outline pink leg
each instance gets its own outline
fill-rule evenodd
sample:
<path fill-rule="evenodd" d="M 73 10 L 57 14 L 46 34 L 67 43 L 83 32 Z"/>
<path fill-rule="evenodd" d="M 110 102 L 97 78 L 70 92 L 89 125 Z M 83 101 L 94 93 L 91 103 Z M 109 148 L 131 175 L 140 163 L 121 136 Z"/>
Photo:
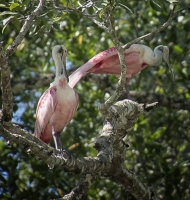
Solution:
<path fill-rule="evenodd" d="M 130 77 L 127 77 L 126 82 L 126 87 L 125 85 L 126 89 L 126 97 L 127 99 L 131 99 L 129 88 L 129 85 Z"/>
<path fill-rule="evenodd" d="M 55 146 L 57 150 L 63 150 L 63 148 L 61 138 L 61 133 L 59 132 L 55 132 L 53 129 L 53 135 Z"/>
<path fill-rule="evenodd" d="M 131 99 L 129 88 L 129 84 L 126 84 L 126 95 L 127 99 Z"/>

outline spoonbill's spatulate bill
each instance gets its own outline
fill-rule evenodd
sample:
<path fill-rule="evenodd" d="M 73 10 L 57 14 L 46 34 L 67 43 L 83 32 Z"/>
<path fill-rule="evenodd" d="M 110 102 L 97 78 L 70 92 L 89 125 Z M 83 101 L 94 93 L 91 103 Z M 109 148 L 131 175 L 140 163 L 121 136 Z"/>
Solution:
<path fill-rule="evenodd" d="M 73 117 L 78 106 L 78 94 L 67 84 L 68 80 L 66 68 L 66 58 L 67 52 L 66 48 L 62 45 L 57 45 L 53 48 L 52 55 L 55 63 L 56 69 L 56 76 L 54 82 L 51 83 L 49 88 L 44 92 L 39 101 L 37 106 L 36 113 L 36 121 L 35 126 L 34 135 L 42 140 L 44 143 L 49 143 L 53 137 L 54 139 L 56 149 L 62 149 L 62 144 L 60 136 L 65 126 L 70 122 Z"/>
<path fill-rule="evenodd" d="M 157 66 L 161 64 L 162 60 L 163 60 L 168 64 L 173 77 L 173 73 L 171 67 L 169 63 L 169 50 L 167 46 L 160 45 L 155 48 L 154 51 L 149 47 L 144 45 L 138 44 L 133 44 L 129 48 L 125 50 L 125 58 L 127 66 L 127 85 L 129 84 L 130 78 L 134 76 L 139 72 L 148 66 Z M 113 74 L 120 75 L 121 73 L 121 69 L 117 51 L 115 47 L 106 50 L 102 52 L 101 52 L 92 58 L 86 63 L 80 67 L 74 72 L 69 76 L 69 85 L 73 88 L 80 80 L 82 78 L 88 74 L 90 73 L 101 74 Z"/>

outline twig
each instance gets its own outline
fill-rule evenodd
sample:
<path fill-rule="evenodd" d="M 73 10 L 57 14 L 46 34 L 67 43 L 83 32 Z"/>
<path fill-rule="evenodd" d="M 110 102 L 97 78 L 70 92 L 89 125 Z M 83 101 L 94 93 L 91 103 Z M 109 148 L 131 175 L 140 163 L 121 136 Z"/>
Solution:
<path fill-rule="evenodd" d="M 59 6 L 56 5 L 56 1 L 54 1 L 54 10 L 57 10 L 67 12 L 76 12 L 90 19 L 91 20 L 101 28 L 105 30 L 107 32 L 108 32 L 108 28 L 102 23 L 100 22 L 96 19 L 98 16 L 98 14 L 93 14 L 93 15 L 88 13 L 86 8 L 87 8 L 85 5 L 81 5 L 80 7 L 76 8 L 71 8 L 59 5 Z M 88 8 L 91 7 L 94 4 L 92 3 Z M 84 10 L 85 11 L 78 10 L 80 9 L 83 8 Z"/>
<path fill-rule="evenodd" d="M 156 101 L 158 102 L 158 106 L 166 107 L 171 109 L 186 110 L 190 110 L 190 101 L 188 99 L 184 99 L 183 95 L 180 97 L 172 97 L 164 95 L 156 94 L 157 93 L 142 92 L 130 91 L 130 94 L 133 99 L 133 100 L 144 103 L 142 102 L 144 102 L 146 98 L 146 102 L 152 102 Z"/>

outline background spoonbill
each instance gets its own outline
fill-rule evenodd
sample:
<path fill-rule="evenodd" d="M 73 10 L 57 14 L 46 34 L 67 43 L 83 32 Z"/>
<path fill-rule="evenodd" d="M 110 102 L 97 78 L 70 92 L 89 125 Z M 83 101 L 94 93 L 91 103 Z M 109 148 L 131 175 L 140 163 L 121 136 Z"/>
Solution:
<path fill-rule="evenodd" d="M 36 113 L 36 121 L 35 126 L 34 135 L 42 140 L 44 143 L 49 143 L 53 137 L 54 139 L 56 149 L 62 149 L 62 144 L 60 136 L 64 128 L 70 121 L 73 117 L 78 106 L 78 94 L 67 84 L 68 80 L 66 68 L 66 59 L 67 51 L 64 45 L 56 45 L 52 51 L 52 55 L 55 63 L 56 69 L 56 76 L 54 82 L 51 83 L 49 88 L 44 92 L 39 101 L 37 106 Z"/>
<path fill-rule="evenodd" d="M 128 89 L 129 80 L 139 72 L 148 66 L 157 66 L 161 64 L 162 60 L 163 60 L 167 63 L 170 70 L 172 74 L 172 78 L 174 79 L 173 71 L 169 62 L 169 50 L 167 46 L 160 45 L 155 48 L 154 51 L 149 47 L 141 44 L 132 44 L 129 48 L 125 50 L 125 58 L 127 66 L 127 91 Z M 69 84 L 72 89 L 80 80 L 82 78 L 88 74 L 90 73 L 101 74 L 113 74 L 120 75 L 121 73 L 121 69 L 117 51 L 118 50 L 114 47 L 111 48 L 101 52 L 92 58 L 86 63 L 80 67 L 74 72 L 69 76 Z M 129 94 L 128 90 L 127 93 Z"/>

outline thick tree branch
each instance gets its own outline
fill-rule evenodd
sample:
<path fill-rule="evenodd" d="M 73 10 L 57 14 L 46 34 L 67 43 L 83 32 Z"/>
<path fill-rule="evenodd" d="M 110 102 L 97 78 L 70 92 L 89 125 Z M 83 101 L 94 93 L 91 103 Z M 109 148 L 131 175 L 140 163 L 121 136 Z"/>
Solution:
<path fill-rule="evenodd" d="M 134 174 L 126 169 L 124 165 L 125 157 L 127 146 L 122 140 L 122 139 L 133 126 L 137 119 L 140 114 L 144 112 L 144 104 L 139 104 L 129 100 L 125 100 L 118 102 L 111 106 L 105 116 L 106 120 L 103 129 L 102 133 L 97 140 L 95 147 L 98 151 L 97 157 L 92 157 L 76 158 L 66 151 L 60 152 L 45 144 L 37 138 L 9 122 L 4 122 L 0 127 L 0 133 L 5 139 L 10 141 L 11 143 L 15 142 L 19 144 L 29 153 L 36 155 L 38 157 L 52 168 L 55 166 L 61 166 L 68 171 L 74 173 L 82 173 L 83 175 L 78 185 L 65 199 L 75 199 L 71 196 L 76 194 L 79 189 L 84 186 L 83 190 L 78 195 L 80 194 L 81 199 L 85 196 L 88 189 L 92 183 L 94 179 L 98 176 L 105 176 L 119 181 L 135 198 L 140 199 L 150 199 L 152 192 L 147 188 L 136 178 Z M 115 170 L 116 163 L 119 169 Z"/>
<path fill-rule="evenodd" d="M 22 27 L 19 33 L 11 45 L 7 48 L 6 53 L 7 57 L 9 57 L 13 54 L 17 47 L 21 42 L 24 38 L 26 34 L 31 27 L 32 23 L 33 25 L 33 20 L 39 15 L 43 8 L 45 3 L 45 0 L 40 0 L 40 1 L 36 9 L 26 18 L 25 22 Z"/>
<path fill-rule="evenodd" d="M 4 50 L 3 42 L 1 42 L 0 45 L 0 55 L 1 73 L 1 82 L 2 98 L 2 102 L 3 116 L 3 120 L 8 121 L 10 121 L 12 119 L 13 109 L 13 99 L 11 87 L 10 76 L 10 70 L 7 58 L 6 58 Z"/>

